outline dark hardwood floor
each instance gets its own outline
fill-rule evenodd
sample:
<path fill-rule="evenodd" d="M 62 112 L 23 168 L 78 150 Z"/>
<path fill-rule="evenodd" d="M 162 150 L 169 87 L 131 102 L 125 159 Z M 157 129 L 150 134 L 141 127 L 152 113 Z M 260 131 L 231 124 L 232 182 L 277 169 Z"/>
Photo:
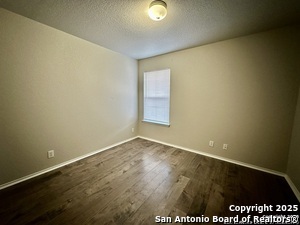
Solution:
<path fill-rule="evenodd" d="M 299 203 L 284 178 L 182 150 L 138 138 L 134 140 L 41 176 L 0 191 L 0 224 L 16 225 L 21 224 L 61 224 L 65 225 L 106 224 L 155 224 L 156 216 L 167 217 L 173 217 L 173 224 L 176 216 L 189 217 L 209 217 L 212 224 L 212 216 L 225 216 L 248 215 L 229 211 L 229 205 L 241 206 L 270 205 L 282 204 L 287 205 L 298 205 Z M 273 212 L 273 214 L 285 214 L 283 213 Z M 252 211 L 251 215 L 258 214 Z"/>

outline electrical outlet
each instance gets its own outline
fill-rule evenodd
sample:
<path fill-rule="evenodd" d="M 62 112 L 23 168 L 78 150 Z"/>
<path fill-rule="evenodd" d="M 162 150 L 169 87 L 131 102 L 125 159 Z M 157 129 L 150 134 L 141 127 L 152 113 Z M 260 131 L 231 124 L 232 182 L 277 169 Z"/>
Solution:
<path fill-rule="evenodd" d="M 54 150 L 51 150 L 47 152 L 48 158 L 53 158 L 54 156 Z"/>
<path fill-rule="evenodd" d="M 209 146 L 212 147 L 214 146 L 214 141 L 209 141 Z"/>
<path fill-rule="evenodd" d="M 223 144 L 223 150 L 227 150 L 228 148 L 228 144 Z"/>
<path fill-rule="evenodd" d="M 133 133 L 135 129 L 133 128 L 131 128 L 132 133 Z"/>

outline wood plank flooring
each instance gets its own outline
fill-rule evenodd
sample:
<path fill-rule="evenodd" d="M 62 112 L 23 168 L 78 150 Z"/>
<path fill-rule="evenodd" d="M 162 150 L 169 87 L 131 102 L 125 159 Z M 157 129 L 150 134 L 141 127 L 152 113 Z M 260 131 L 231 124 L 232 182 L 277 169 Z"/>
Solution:
<path fill-rule="evenodd" d="M 234 216 L 239 213 L 228 210 L 230 205 L 242 206 L 279 204 L 300 204 L 297 200 L 284 178 L 200 155 L 138 138 L 111 149 L 61 168 L 41 176 L 6 189 L 0 191 L 0 224 L 10 225 L 37 224 L 69 225 L 116 224 L 156 224 L 154 216 L 171 217 L 173 222 L 176 216 L 206 217 L 219 216 Z"/>

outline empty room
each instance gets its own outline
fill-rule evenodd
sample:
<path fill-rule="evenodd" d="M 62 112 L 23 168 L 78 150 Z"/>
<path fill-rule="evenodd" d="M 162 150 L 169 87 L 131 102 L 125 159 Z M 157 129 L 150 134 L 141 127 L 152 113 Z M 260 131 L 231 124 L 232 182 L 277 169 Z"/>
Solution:
<path fill-rule="evenodd" d="M 91 0 L 87 1 L 49 0 L 0 0 L 0 225 L 50 224 L 54 225 L 135 224 L 299 224 L 300 175 L 300 0 Z"/>

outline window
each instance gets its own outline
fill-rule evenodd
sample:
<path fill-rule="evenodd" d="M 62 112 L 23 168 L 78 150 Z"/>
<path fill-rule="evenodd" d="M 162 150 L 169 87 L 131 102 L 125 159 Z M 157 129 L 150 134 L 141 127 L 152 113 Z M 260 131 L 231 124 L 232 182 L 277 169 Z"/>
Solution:
<path fill-rule="evenodd" d="M 164 69 L 166 70 L 153 71 L 144 73 L 144 117 L 143 121 L 148 122 L 156 123 L 170 126 L 169 116 L 170 112 L 170 69 Z"/>

